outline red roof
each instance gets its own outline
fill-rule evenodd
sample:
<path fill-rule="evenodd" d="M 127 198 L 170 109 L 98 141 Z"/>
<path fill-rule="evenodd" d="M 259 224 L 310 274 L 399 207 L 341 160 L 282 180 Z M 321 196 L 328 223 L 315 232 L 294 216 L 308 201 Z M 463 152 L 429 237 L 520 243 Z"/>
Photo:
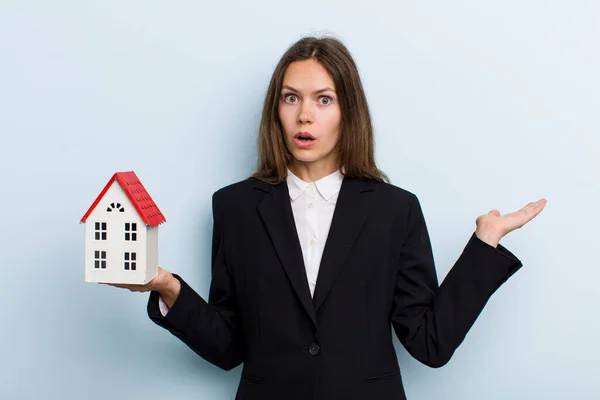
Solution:
<path fill-rule="evenodd" d="M 81 220 L 82 223 L 85 223 L 87 219 L 111 186 L 116 179 L 146 225 L 154 227 L 167 221 L 136 175 L 132 170 L 127 172 L 118 172 L 114 174 Z"/>

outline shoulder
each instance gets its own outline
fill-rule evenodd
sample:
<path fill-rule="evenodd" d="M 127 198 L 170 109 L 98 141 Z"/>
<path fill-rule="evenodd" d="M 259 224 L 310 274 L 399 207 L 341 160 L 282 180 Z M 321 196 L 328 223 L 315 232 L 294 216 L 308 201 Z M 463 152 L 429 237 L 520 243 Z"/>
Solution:
<path fill-rule="evenodd" d="M 397 205 L 401 205 L 410 206 L 414 201 L 418 201 L 417 196 L 412 192 L 402 187 L 398 186 L 385 182 L 376 182 L 376 191 L 381 202 L 393 203 Z"/>
<path fill-rule="evenodd" d="M 254 204 L 261 199 L 264 195 L 272 190 L 273 185 L 260 181 L 254 178 L 249 178 L 230 184 L 219 189 L 212 194 L 213 206 L 225 209 L 230 209 L 242 204 Z"/>
<path fill-rule="evenodd" d="M 376 208 L 387 215 L 395 221 L 394 223 L 399 223 L 400 229 L 404 229 L 410 223 L 418 222 L 424 218 L 423 213 L 419 199 L 416 194 L 402 187 L 383 182 L 378 182 L 377 187 L 378 199 Z"/>

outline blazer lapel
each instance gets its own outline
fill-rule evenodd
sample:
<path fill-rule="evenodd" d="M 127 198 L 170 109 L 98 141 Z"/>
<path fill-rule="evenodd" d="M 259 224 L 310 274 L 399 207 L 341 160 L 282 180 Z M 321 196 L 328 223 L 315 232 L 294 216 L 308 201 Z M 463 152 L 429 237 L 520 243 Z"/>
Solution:
<path fill-rule="evenodd" d="M 372 197 L 370 192 L 375 189 L 376 182 L 356 179 L 345 177 L 342 184 L 336 205 L 321 261 L 313 300 L 316 313 L 323 303 L 346 261 L 353 246 L 357 239 L 368 216 L 371 204 Z"/>
<path fill-rule="evenodd" d="M 266 227 L 277 254 L 284 268 L 288 278 L 300 301 L 316 327 L 316 312 L 312 301 L 302 254 L 291 206 L 287 182 L 277 185 L 272 185 L 257 183 L 262 190 L 269 192 L 258 206 L 258 211 Z"/>

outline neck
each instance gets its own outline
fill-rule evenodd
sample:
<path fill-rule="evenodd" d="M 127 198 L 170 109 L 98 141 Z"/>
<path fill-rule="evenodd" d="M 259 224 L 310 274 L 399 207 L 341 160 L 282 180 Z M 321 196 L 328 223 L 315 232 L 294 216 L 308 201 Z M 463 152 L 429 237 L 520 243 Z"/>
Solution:
<path fill-rule="evenodd" d="M 313 182 L 318 180 L 333 173 L 339 169 L 335 164 L 330 163 L 308 162 L 304 162 L 296 160 L 293 160 L 289 168 L 292 172 L 295 175 L 305 182 Z"/>

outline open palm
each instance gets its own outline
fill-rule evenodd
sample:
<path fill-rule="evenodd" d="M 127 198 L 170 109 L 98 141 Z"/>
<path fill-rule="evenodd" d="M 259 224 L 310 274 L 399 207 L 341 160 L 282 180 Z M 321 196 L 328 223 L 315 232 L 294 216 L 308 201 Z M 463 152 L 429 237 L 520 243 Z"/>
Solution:
<path fill-rule="evenodd" d="M 546 198 L 537 201 L 529 203 L 519 210 L 514 212 L 503 215 L 497 210 L 492 210 L 487 214 L 479 216 L 476 220 L 477 229 L 479 234 L 483 237 L 491 237 L 498 240 L 502 237 L 514 230 L 520 228 L 537 216 L 544 208 L 547 202 Z"/>

